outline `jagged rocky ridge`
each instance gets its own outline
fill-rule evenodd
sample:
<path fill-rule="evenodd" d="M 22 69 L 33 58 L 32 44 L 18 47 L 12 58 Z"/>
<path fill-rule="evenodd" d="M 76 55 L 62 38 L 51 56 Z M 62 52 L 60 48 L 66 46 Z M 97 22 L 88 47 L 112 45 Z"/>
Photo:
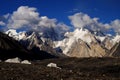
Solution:
<path fill-rule="evenodd" d="M 101 40 L 100 38 L 99 40 L 100 36 L 99 38 L 97 37 L 89 31 L 86 29 L 76 29 L 75 31 L 66 33 L 65 35 L 66 37 L 63 41 L 55 42 L 57 48 L 58 47 L 60 46 L 63 50 L 63 54 L 64 53 L 69 56 L 72 57 L 102 57 L 106 55 L 108 51 L 108 50 L 103 44 Z M 105 40 L 105 37 L 104 38 Z"/>
<path fill-rule="evenodd" d="M 17 57 L 23 60 L 27 60 L 25 59 L 30 60 L 38 60 L 52 58 L 57 58 L 58 56 L 52 54 L 45 51 L 40 50 L 40 49 L 35 46 L 30 50 L 27 49 L 17 41 L 15 40 L 11 37 L 10 37 L 7 35 L 0 32 L 0 58 L 1 60 L 5 60 L 10 58 L 14 58 Z M 37 53 L 38 51 L 39 53 L 40 54 Z"/>
<path fill-rule="evenodd" d="M 115 56 L 117 54 L 119 54 L 117 50 L 117 53 L 114 53 L 114 52 L 118 49 L 115 48 L 118 43 L 120 40 L 120 39 L 119 35 L 118 35 L 114 37 L 106 35 L 104 33 L 97 31 L 96 32 L 87 30 L 88 29 L 84 29 L 80 28 L 82 29 L 76 29 L 72 32 L 68 32 L 64 34 L 64 38 L 63 39 L 59 39 L 55 33 L 54 35 L 54 30 L 52 34 L 52 31 L 50 31 L 46 33 L 48 34 L 46 34 L 39 32 L 32 31 L 30 32 L 20 32 L 18 33 L 14 30 L 9 30 L 5 33 L 19 41 L 20 42 L 26 47 L 30 50 L 34 49 L 34 47 L 36 47 L 40 50 L 46 51 L 55 55 L 64 56 L 63 54 L 64 54 L 70 57 L 98 57 Z M 52 35 L 50 35 L 51 33 Z M 52 36 L 53 34 L 54 36 Z M 53 37 L 55 36 L 55 38 Z M 115 49 L 113 49 L 114 47 Z M 113 56 L 113 52 L 114 54 Z M 45 37 L 46 36 L 48 37 Z M 50 34 L 49 33 L 50 32 Z"/>
<path fill-rule="evenodd" d="M 111 52 L 109 56 L 113 56 L 118 57 L 120 56 L 120 42 L 116 43 L 111 49 L 110 52 Z"/>

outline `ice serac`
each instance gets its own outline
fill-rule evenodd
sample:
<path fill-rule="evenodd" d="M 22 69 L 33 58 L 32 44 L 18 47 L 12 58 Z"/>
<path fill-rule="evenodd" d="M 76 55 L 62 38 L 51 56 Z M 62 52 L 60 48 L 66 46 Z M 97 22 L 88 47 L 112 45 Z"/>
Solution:
<path fill-rule="evenodd" d="M 62 41 L 55 42 L 56 46 L 56 47 L 60 47 L 62 49 L 63 53 L 71 57 L 101 57 L 106 55 L 107 54 L 106 50 L 108 50 L 102 46 L 100 42 L 96 39 L 95 35 L 90 32 L 90 31 L 86 29 L 82 29 L 83 28 L 79 29 L 76 29 L 76 30 L 72 32 L 68 32 L 64 35 L 67 37 Z"/>

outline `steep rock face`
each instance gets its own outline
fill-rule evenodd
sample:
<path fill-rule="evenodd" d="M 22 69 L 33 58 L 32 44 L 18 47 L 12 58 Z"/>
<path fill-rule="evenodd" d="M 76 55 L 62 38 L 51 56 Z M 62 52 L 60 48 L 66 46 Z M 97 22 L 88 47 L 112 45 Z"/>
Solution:
<path fill-rule="evenodd" d="M 56 46 L 54 47 L 60 47 L 62 49 L 63 53 L 71 57 L 101 57 L 106 55 L 107 53 L 106 49 L 107 50 L 104 46 L 102 46 L 101 42 L 97 39 L 95 35 L 94 35 L 89 31 L 85 29 L 76 29 L 75 31 L 71 32 L 69 32 L 65 34 L 66 38 L 62 41 L 55 42 Z"/>
<path fill-rule="evenodd" d="M 31 34 L 27 36 L 28 37 L 20 41 L 26 48 L 27 46 L 27 49 L 31 50 L 36 47 L 40 49 L 39 50 L 45 51 L 49 53 L 56 53 L 54 49 L 52 48 L 52 44 L 53 45 L 51 40 L 47 39 L 41 37 L 38 33 L 32 32 Z"/>
<path fill-rule="evenodd" d="M 8 50 L 13 49 L 17 49 L 15 50 L 20 49 L 21 51 L 25 51 L 25 50 L 21 45 L 19 42 L 8 36 L 7 35 L 0 32 L 0 49 L 4 49 Z"/>
<path fill-rule="evenodd" d="M 28 51 L 24 48 L 23 47 L 20 43 L 13 39 L 14 38 L 9 37 L 6 35 L 0 32 L 0 58 L 2 59 L 6 59 L 12 57 L 17 57 L 15 56 L 22 57 L 24 56 L 25 58 L 25 55 L 28 55 Z"/>
<path fill-rule="evenodd" d="M 78 41 L 74 42 L 70 50 L 67 54 L 68 56 L 73 57 L 90 57 L 90 51 L 91 53 L 89 45 L 83 41 L 79 39 Z"/>
<path fill-rule="evenodd" d="M 66 54 L 67 54 L 71 48 L 71 47 L 75 41 L 78 41 L 76 40 L 80 39 L 87 43 L 88 44 L 89 44 L 93 41 L 96 42 L 96 39 L 88 30 L 84 29 L 77 29 L 73 32 L 68 32 L 65 34 L 66 38 L 61 41 L 57 41 L 53 43 L 55 43 L 55 47 L 54 45 L 55 48 L 60 47 L 65 55 Z"/>
<path fill-rule="evenodd" d="M 30 50 L 34 47 L 37 47 L 41 49 L 39 50 L 47 51 L 49 53 L 55 53 L 55 50 L 52 48 L 53 44 L 51 40 L 46 38 L 45 38 L 41 36 L 42 34 L 43 33 L 34 32 L 36 31 L 31 31 L 25 32 L 25 31 L 17 33 L 16 30 L 11 30 L 13 29 L 9 30 L 5 32 L 8 36 L 12 37 L 18 41 L 22 44 L 28 49 Z M 44 36 L 46 37 L 50 37 L 52 38 L 54 37 L 51 37 L 52 34 L 53 33 L 50 34 L 46 33 L 46 36 L 45 36 L 45 33 Z"/>
<path fill-rule="evenodd" d="M 105 35 L 101 32 L 93 32 L 86 29 L 76 29 L 72 32 L 66 32 L 64 35 L 64 39 L 58 38 L 59 37 L 54 30 L 55 29 L 50 29 L 46 31 L 45 29 L 44 33 L 40 32 L 30 31 L 32 32 L 21 32 L 17 33 L 16 31 L 12 30 L 7 31 L 7 34 L 12 37 L 21 42 L 27 49 L 31 50 L 36 53 L 39 53 L 41 51 L 45 51 L 51 55 L 61 56 L 61 55 L 63 56 L 68 55 L 66 56 L 75 57 L 98 57 L 109 56 L 118 55 L 118 51 L 119 52 L 116 47 L 117 47 L 120 40 L 120 36 L 118 35 L 117 35 L 113 37 Z M 59 53 L 64 53 L 65 55 L 64 55 Z M 117 50 L 117 54 L 116 52 Z"/>
<path fill-rule="evenodd" d="M 114 42 L 108 37 L 107 37 L 102 41 L 104 42 L 102 42 L 105 47 L 109 50 L 114 46 Z"/>
<path fill-rule="evenodd" d="M 111 48 L 109 56 L 118 57 L 120 57 L 120 42 L 117 43 Z"/>
<path fill-rule="evenodd" d="M 108 43 L 107 43 L 110 47 L 108 56 L 116 57 L 120 57 L 120 35 L 117 34 L 115 37 L 114 35 L 112 39 L 109 39 Z"/>
<path fill-rule="evenodd" d="M 29 31 L 27 32 L 23 31 L 25 32 L 20 32 L 18 33 L 14 30 L 9 30 L 5 33 L 7 34 L 7 32 L 9 36 L 12 37 L 18 41 L 26 48 L 34 53 L 41 55 L 44 59 L 45 57 L 39 53 L 41 53 L 41 51 L 46 52 L 46 55 L 51 55 L 59 57 L 57 56 L 61 57 L 62 56 L 66 56 L 64 55 L 61 53 L 62 54 L 57 54 L 55 49 L 53 49 L 52 45 L 53 47 L 53 43 L 52 40 L 48 39 L 50 38 L 44 38 L 42 35 L 44 34 L 36 31 Z M 21 34 L 26 34 L 24 36 L 20 37 Z M 50 54 L 47 54 L 48 53 Z"/>
<path fill-rule="evenodd" d="M 119 42 L 120 42 L 120 35 L 116 34 L 118 35 L 114 36 L 114 38 L 112 40 L 114 43 L 115 44 Z"/>
<path fill-rule="evenodd" d="M 44 51 L 42 51 L 38 49 L 34 47 L 34 50 L 37 51 L 38 50 L 39 51 L 39 55 L 38 53 L 33 53 L 33 51 L 28 50 L 23 47 L 20 43 L 7 35 L 0 32 L 0 58 L 1 60 L 5 60 L 10 58 L 14 58 L 17 57 L 23 60 L 25 59 L 30 60 L 36 60 L 45 59 L 52 58 L 56 58 L 57 56 L 51 54 Z"/>
<path fill-rule="evenodd" d="M 107 54 L 104 48 L 101 48 L 103 47 L 99 45 L 101 44 L 94 42 L 93 41 L 90 45 L 79 39 L 79 40 L 75 42 L 71 48 L 69 53 L 67 54 L 71 57 L 102 57 L 106 55 Z"/>
<path fill-rule="evenodd" d="M 108 50 L 103 46 L 99 43 L 93 42 L 93 44 L 92 42 L 90 46 L 92 53 L 90 53 L 94 55 L 92 56 L 99 57 L 103 57 L 107 55 L 108 54 Z"/>

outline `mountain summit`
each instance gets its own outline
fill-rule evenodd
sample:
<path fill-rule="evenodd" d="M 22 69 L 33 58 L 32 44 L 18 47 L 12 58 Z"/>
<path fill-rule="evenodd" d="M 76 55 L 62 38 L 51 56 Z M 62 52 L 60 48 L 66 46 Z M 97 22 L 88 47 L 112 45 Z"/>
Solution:
<path fill-rule="evenodd" d="M 0 59 L 5 60 L 9 58 L 13 58 L 17 57 L 23 60 L 25 59 L 32 60 L 38 60 L 43 59 L 54 58 L 59 57 L 55 55 L 47 52 L 45 51 L 40 50 L 39 48 L 35 46 L 30 50 L 29 51 L 26 47 L 25 49 L 25 46 L 21 45 L 19 41 L 17 41 L 11 37 L 10 37 L 7 35 L 0 32 Z"/>
<path fill-rule="evenodd" d="M 76 30 L 72 32 L 68 32 L 65 34 L 66 38 L 62 41 L 55 42 L 56 46 L 56 47 L 60 47 L 63 51 L 63 53 L 69 56 L 74 57 L 100 57 L 105 56 L 106 53 L 107 55 L 106 50 L 101 44 L 94 34 L 92 34 L 89 30 L 85 29 L 81 29 L 83 28 L 79 29 L 76 29 Z"/>
<path fill-rule="evenodd" d="M 112 37 L 104 34 L 102 32 L 96 31 L 95 32 L 87 29 L 82 28 L 80 29 L 76 29 L 72 32 L 66 32 L 64 35 L 63 39 L 58 40 L 53 38 L 58 36 L 55 34 L 50 32 L 53 32 L 51 31 L 44 33 L 46 34 L 36 31 L 29 31 L 27 32 L 25 31 L 17 33 L 15 30 L 9 30 L 6 32 L 4 32 L 18 41 L 22 44 L 29 50 L 31 50 L 35 52 L 35 53 L 39 53 L 41 50 L 49 53 L 53 53 L 50 55 L 62 56 L 66 56 L 64 55 L 71 57 L 103 57 L 108 56 L 114 53 L 110 53 L 111 51 L 113 52 L 113 46 L 114 48 L 116 43 L 117 45 L 119 41 L 119 35 L 115 36 Z M 48 36 L 48 35 L 50 34 L 50 36 L 49 37 L 45 37 Z"/>

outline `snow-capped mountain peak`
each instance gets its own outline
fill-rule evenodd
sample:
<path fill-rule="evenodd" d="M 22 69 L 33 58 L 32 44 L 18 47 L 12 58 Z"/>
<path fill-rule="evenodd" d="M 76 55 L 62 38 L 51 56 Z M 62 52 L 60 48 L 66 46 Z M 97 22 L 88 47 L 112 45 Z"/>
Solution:
<path fill-rule="evenodd" d="M 19 41 L 29 49 L 31 49 L 35 47 L 37 47 L 41 50 L 47 51 L 49 52 L 53 52 L 55 48 L 55 50 L 62 53 L 66 54 L 68 56 L 73 56 L 74 54 L 74 58 L 76 56 L 80 57 L 80 56 L 84 57 L 88 56 L 86 57 L 93 56 L 91 57 L 98 56 L 100 57 L 105 55 L 107 50 L 110 50 L 113 46 L 115 43 L 120 41 L 120 35 L 116 35 L 113 39 L 113 37 L 106 36 L 108 35 L 103 35 L 102 32 L 100 32 L 96 31 L 96 32 L 88 30 L 89 29 L 82 29 L 84 28 L 78 29 L 78 28 L 76 29 L 72 32 L 66 32 L 64 35 L 63 39 L 55 39 L 58 37 L 55 33 L 54 30 L 46 30 L 43 34 L 43 32 L 32 31 L 26 32 L 18 32 L 18 34 L 16 30 L 9 30 L 6 32 L 5 33 Z M 48 48 L 49 46 L 49 50 L 48 49 Z M 51 51 L 50 50 L 53 50 L 53 51 Z"/>
<path fill-rule="evenodd" d="M 5 32 L 5 34 L 7 34 L 9 36 L 14 38 L 15 39 L 19 41 L 20 40 L 25 38 L 26 36 L 26 32 L 25 31 L 19 32 L 15 31 L 17 30 L 11 29 Z"/>
<path fill-rule="evenodd" d="M 78 41 L 79 39 L 83 41 L 87 44 L 90 45 L 92 41 L 93 42 L 97 42 L 95 36 L 90 33 L 92 32 L 89 32 L 89 30 L 81 28 L 82 29 L 76 29 L 75 31 L 71 32 L 69 32 L 65 33 L 66 38 L 64 40 L 60 41 L 53 42 L 55 43 L 55 49 L 57 47 L 61 47 L 61 49 L 62 49 L 64 54 L 67 54 L 70 50 L 74 42 Z"/>
<path fill-rule="evenodd" d="M 16 35 L 19 34 L 15 31 L 17 30 L 11 29 L 5 32 L 5 33 L 9 35 L 7 36 L 11 36 L 11 37 Z"/>
<path fill-rule="evenodd" d="M 112 41 L 116 43 L 117 41 L 117 43 L 120 42 L 120 35 L 117 34 L 112 40 L 114 40 Z"/>
<path fill-rule="evenodd" d="M 84 41 L 89 44 L 91 43 L 93 39 L 93 35 L 90 33 L 92 32 L 90 32 L 86 29 L 80 28 L 82 29 L 77 29 L 73 32 L 68 32 L 64 35 L 69 38 L 74 38 L 76 40 L 80 39 Z"/>

